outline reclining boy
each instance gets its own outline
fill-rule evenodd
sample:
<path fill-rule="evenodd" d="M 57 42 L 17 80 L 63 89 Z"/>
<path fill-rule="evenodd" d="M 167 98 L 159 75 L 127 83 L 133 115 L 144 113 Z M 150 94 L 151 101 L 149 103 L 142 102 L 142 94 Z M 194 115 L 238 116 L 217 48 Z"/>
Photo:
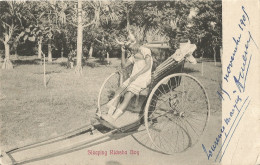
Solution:
<path fill-rule="evenodd" d="M 133 65 L 133 69 L 129 79 L 127 79 L 117 91 L 115 95 L 116 98 L 112 99 L 107 105 L 109 109 L 107 115 L 103 116 L 102 116 L 104 120 L 111 122 L 115 121 L 118 118 L 123 114 L 131 100 L 133 96 L 138 95 L 142 89 L 147 88 L 151 81 L 152 70 L 153 60 L 151 54 L 151 50 L 148 48 L 144 46 L 139 43 L 134 43 L 136 44 L 131 45 L 131 49 L 135 54 L 128 58 L 126 64 L 122 67 L 126 69 L 129 65 Z M 126 91 L 122 103 L 119 103 L 119 95 L 124 91 Z"/>

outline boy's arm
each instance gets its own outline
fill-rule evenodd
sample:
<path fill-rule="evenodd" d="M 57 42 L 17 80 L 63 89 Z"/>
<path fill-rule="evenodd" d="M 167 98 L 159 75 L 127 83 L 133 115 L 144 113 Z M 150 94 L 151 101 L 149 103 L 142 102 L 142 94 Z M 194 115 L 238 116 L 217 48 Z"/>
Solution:
<path fill-rule="evenodd" d="M 117 71 L 121 72 L 125 72 L 123 71 L 129 66 L 133 64 L 133 61 L 128 58 L 128 59 L 124 65 L 122 65 L 122 68 Z M 130 56 L 130 58 L 131 58 L 131 57 Z"/>
<path fill-rule="evenodd" d="M 146 55 L 145 58 L 145 64 L 146 64 L 144 68 L 136 74 L 130 78 L 129 84 L 131 82 L 132 82 L 138 77 L 149 70 L 152 66 L 151 65 L 151 61 L 152 59 L 150 55 Z"/>
<path fill-rule="evenodd" d="M 124 65 L 123 64 L 122 69 L 124 69 L 133 64 L 131 60 L 128 59 Z"/>

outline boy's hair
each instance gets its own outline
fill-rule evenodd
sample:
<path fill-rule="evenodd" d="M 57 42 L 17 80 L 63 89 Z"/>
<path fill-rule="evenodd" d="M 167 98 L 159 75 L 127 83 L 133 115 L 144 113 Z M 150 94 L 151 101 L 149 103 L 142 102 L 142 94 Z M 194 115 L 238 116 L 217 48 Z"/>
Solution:
<path fill-rule="evenodd" d="M 140 42 L 136 42 L 135 44 L 130 45 L 130 47 L 129 47 L 133 53 L 137 53 L 138 52 L 141 45 Z"/>

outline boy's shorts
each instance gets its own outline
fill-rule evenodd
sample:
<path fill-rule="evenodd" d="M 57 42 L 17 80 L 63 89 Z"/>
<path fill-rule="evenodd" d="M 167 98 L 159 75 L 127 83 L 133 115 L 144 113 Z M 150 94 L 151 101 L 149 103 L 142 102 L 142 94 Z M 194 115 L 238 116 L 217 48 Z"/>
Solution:
<path fill-rule="evenodd" d="M 127 88 L 126 91 L 128 91 L 136 95 L 140 95 L 138 94 L 144 89 L 133 82 L 128 86 L 129 82 L 129 79 L 127 79 L 122 85 L 123 88 Z"/>

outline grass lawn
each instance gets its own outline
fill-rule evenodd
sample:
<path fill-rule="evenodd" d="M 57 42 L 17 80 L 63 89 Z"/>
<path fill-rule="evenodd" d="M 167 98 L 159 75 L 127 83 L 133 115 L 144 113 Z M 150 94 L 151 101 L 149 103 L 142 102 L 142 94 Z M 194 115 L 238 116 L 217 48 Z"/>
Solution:
<path fill-rule="evenodd" d="M 108 66 L 100 65 L 93 68 L 88 66 L 83 66 L 83 75 L 80 77 L 76 76 L 73 69 L 67 69 L 60 60 L 46 66 L 47 74 L 47 89 L 43 84 L 43 66 L 36 62 L 33 57 L 23 57 L 18 61 L 14 62 L 14 70 L 0 70 L 0 147 L 4 149 L 8 149 L 19 146 L 53 137 L 88 124 L 90 120 L 94 115 L 96 110 L 98 92 L 104 79 L 111 73 L 115 71 L 120 64 L 120 59 L 112 59 L 112 65 Z M 201 62 L 196 65 L 189 64 L 185 64 L 185 72 L 194 76 L 204 85 L 209 96 L 213 116 L 214 115 L 221 115 L 221 103 L 217 95 L 217 91 L 221 82 L 221 64 L 218 62 L 216 67 L 213 62 L 203 62 L 204 68 L 204 77 L 201 73 Z"/>

